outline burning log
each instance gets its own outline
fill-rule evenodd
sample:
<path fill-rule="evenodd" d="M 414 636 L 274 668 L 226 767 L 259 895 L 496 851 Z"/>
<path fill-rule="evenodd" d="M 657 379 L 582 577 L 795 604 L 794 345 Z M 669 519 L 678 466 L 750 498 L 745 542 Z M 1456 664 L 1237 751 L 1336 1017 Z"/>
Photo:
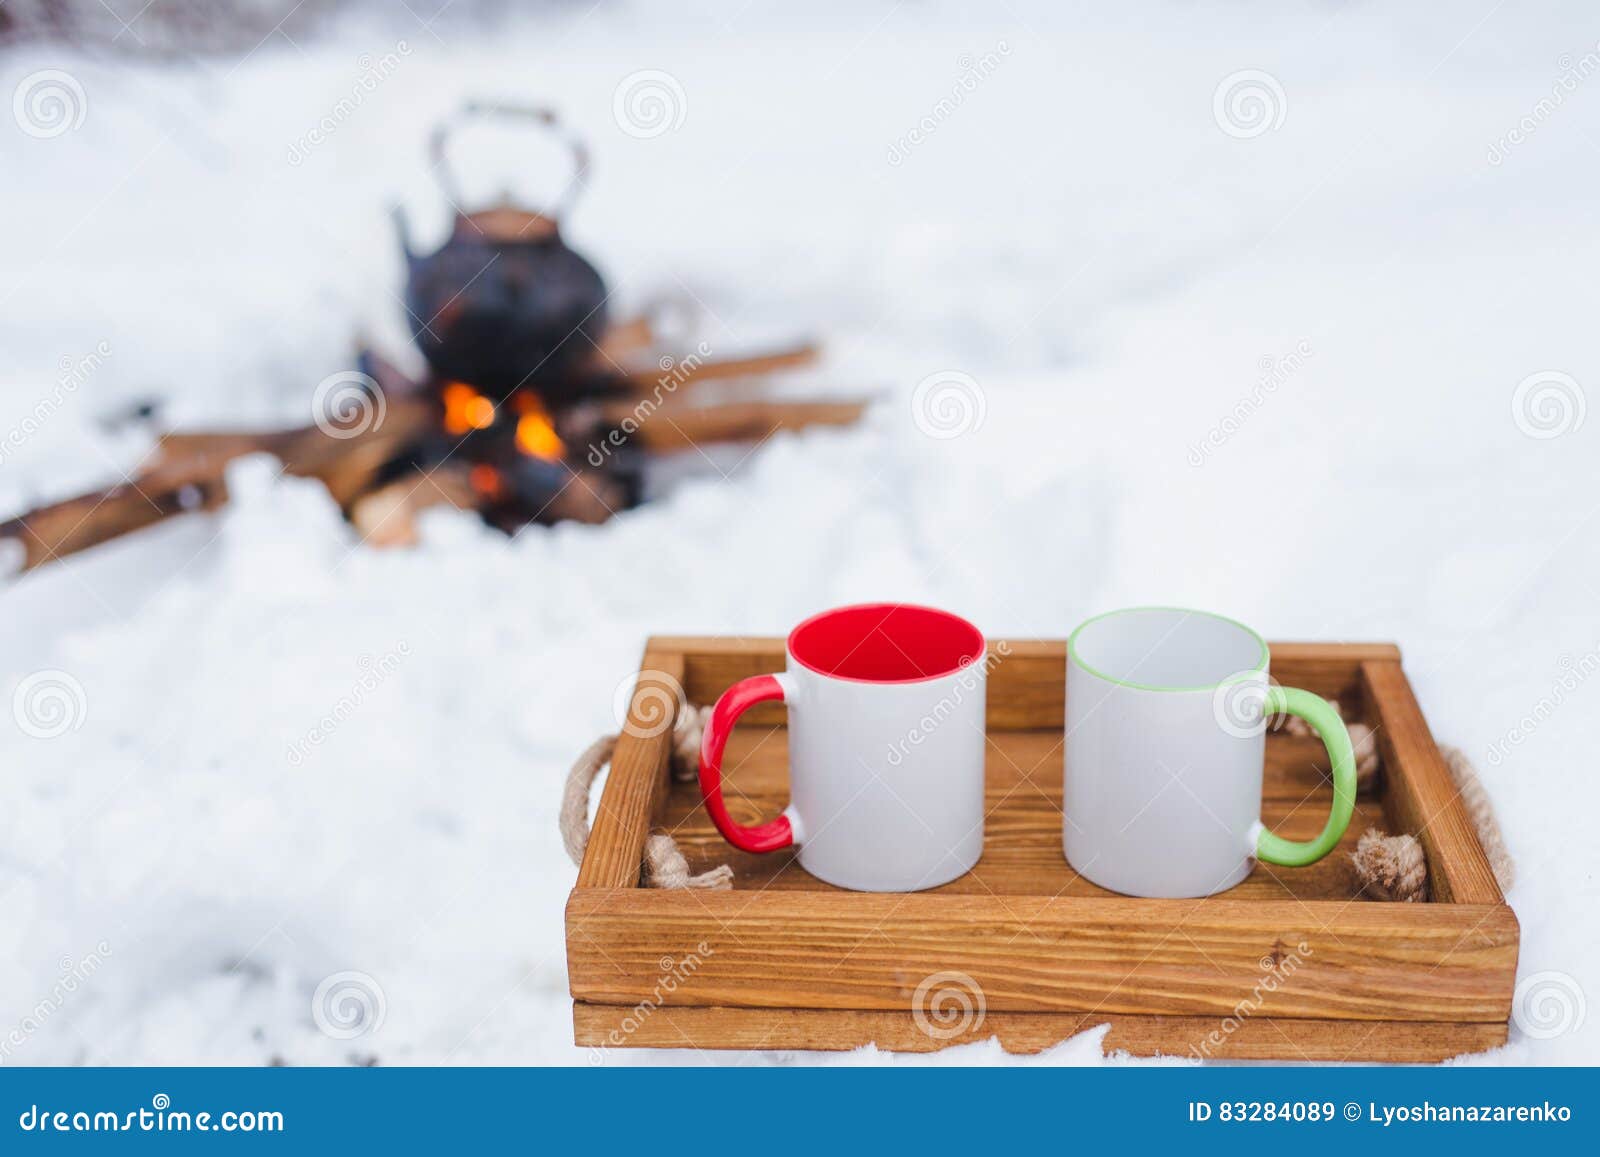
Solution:
<path fill-rule="evenodd" d="M 638 501 L 632 463 L 649 454 L 679 452 L 723 442 L 761 442 L 780 430 L 853 424 L 862 415 L 866 401 L 743 401 L 702 407 L 677 392 L 652 405 L 621 398 L 549 410 L 532 391 L 520 391 L 500 405 L 463 383 L 443 382 L 436 389 L 408 380 L 384 360 L 368 355 L 362 362 L 385 398 L 381 419 L 365 430 L 316 425 L 277 431 L 187 431 L 163 435 L 150 466 L 128 482 L 42 507 L 0 523 L 0 543 L 11 541 L 22 571 L 137 530 L 178 513 L 216 509 L 226 502 L 225 469 L 235 458 L 252 453 L 268 453 L 282 461 L 286 473 L 320 480 L 366 540 L 377 546 L 405 546 L 416 542 L 415 516 L 429 506 L 444 504 L 478 511 L 492 525 L 510 531 L 532 522 L 576 521 L 595 525 Z M 674 391 L 755 368 L 794 364 L 816 356 L 810 346 L 728 362 L 702 361 L 698 370 L 672 382 Z M 594 446 L 625 448 L 605 451 L 594 465 Z M 569 444 L 585 455 L 568 458 Z"/>
<path fill-rule="evenodd" d="M 182 479 L 175 475 L 167 485 L 147 477 L 140 482 L 127 483 L 54 503 L 0 523 L 0 542 L 9 545 L 5 556 L 7 572 L 22 571 L 150 525 L 181 512 L 213 509 L 227 500 L 220 478 L 197 477 Z"/>
<path fill-rule="evenodd" d="M 808 341 L 774 352 L 718 359 L 704 358 L 696 354 L 664 359 L 649 367 L 639 366 L 633 368 L 623 365 L 619 370 L 621 379 L 635 393 L 648 393 L 661 387 L 664 379 L 673 383 L 674 388 L 711 381 L 763 375 L 783 370 L 803 367 L 814 363 L 819 355 L 819 346 Z"/>
<path fill-rule="evenodd" d="M 447 505 L 457 509 L 476 509 L 480 497 L 472 482 L 470 469 L 462 466 L 443 465 L 430 471 L 412 471 L 356 499 L 350 509 L 350 520 L 366 543 L 379 547 L 410 546 L 419 542 L 415 517 L 422 511 L 434 506 Z"/>
<path fill-rule="evenodd" d="M 175 432 L 164 435 L 159 444 L 157 465 L 150 473 L 158 476 L 170 470 L 195 475 L 220 483 L 227 463 L 249 453 L 268 453 L 281 461 L 287 474 L 320 479 L 343 508 L 371 487 L 383 469 L 430 429 L 434 420 L 433 406 L 426 399 L 402 397 L 386 402 L 383 419 L 371 428 L 348 433 L 336 429 L 333 434 L 319 425 L 272 432 Z"/>
<path fill-rule="evenodd" d="M 803 402 L 772 402 L 754 401 L 701 406 L 672 402 L 664 403 L 639 421 L 636 437 L 648 449 L 660 452 L 690 450 L 697 446 L 728 442 L 762 442 L 782 430 L 797 430 L 814 426 L 849 426 L 860 420 L 867 403 L 862 400 Z M 607 403 L 600 408 L 609 423 L 620 424 L 635 416 L 638 408 L 621 403 Z"/>
<path fill-rule="evenodd" d="M 342 506 L 366 488 L 381 467 L 429 424 L 429 407 L 424 403 L 403 399 L 389 406 L 381 427 L 346 438 L 333 437 L 318 427 L 261 433 L 233 432 L 166 435 L 159 444 L 154 464 L 126 482 L 41 507 L 0 523 L 0 539 L 21 545 L 20 569 L 25 570 L 126 534 L 178 513 L 216 509 L 227 500 L 224 472 L 228 462 L 247 453 L 265 452 L 280 458 L 286 473 L 319 479 Z"/>

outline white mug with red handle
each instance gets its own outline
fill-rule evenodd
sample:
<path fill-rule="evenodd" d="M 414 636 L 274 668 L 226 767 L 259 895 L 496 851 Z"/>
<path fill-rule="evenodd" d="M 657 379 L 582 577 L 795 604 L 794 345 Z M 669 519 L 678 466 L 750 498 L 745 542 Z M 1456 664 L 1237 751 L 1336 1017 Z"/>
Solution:
<path fill-rule="evenodd" d="M 983 848 L 986 679 L 986 643 L 976 626 L 947 612 L 908 604 L 880 603 L 841 607 L 806 619 L 788 635 L 786 671 L 742 679 L 719 697 L 703 737 L 699 780 L 707 811 L 724 837 L 741 851 L 769 852 L 796 844 L 801 867 L 825 882 L 854 890 L 896 892 L 927 889 L 959 877 L 976 865 Z M 727 813 L 722 790 L 722 755 L 737 716 L 755 704 L 774 699 L 787 704 L 791 802 L 779 817 L 752 827 L 739 824 Z"/>

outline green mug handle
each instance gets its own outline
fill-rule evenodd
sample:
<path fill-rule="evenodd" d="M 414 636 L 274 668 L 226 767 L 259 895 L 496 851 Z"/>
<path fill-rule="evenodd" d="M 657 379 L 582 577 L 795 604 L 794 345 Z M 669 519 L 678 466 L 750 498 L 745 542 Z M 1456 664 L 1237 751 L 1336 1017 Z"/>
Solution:
<path fill-rule="evenodd" d="M 1264 705 L 1265 715 L 1288 714 L 1302 719 L 1315 730 L 1329 753 L 1334 791 L 1333 805 L 1324 829 L 1318 837 L 1309 841 L 1290 841 L 1264 829 L 1259 833 L 1256 855 L 1259 860 L 1288 867 L 1306 866 L 1320 860 L 1335 848 L 1344 834 L 1352 817 L 1356 791 L 1356 762 L 1350 737 L 1336 709 L 1323 698 L 1304 690 L 1273 685 L 1268 688 Z"/>

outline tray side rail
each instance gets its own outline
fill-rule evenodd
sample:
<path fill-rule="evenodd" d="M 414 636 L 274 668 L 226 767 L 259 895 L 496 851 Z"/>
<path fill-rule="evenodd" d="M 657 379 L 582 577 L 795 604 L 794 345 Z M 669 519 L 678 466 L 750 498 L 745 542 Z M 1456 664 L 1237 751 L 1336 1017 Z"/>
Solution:
<path fill-rule="evenodd" d="M 580 889 L 636 888 L 640 885 L 645 841 L 666 800 L 674 725 L 683 694 L 685 659 L 683 652 L 655 647 L 653 639 L 642 658 L 640 675 L 611 762 L 611 768 L 596 808 L 576 886 Z"/>
<path fill-rule="evenodd" d="M 915 894 L 659 891 L 576 889 L 567 906 L 568 979 L 573 998 L 601 1004 L 912 1010 L 928 999 L 930 978 L 947 977 L 990 1010 L 1197 1015 L 1266 1015 L 1320 1019 L 1506 1022 L 1510 1012 L 1518 945 L 1518 925 L 1506 905 L 1206 900 L 1191 901 Z"/>
<path fill-rule="evenodd" d="M 1385 774 L 1385 811 L 1397 828 L 1421 841 L 1428 863 L 1430 897 L 1434 903 L 1503 904 L 1502 894 L 1445 760 L 1439 750 L 1399 661 L 1366 660 L 1360 670 L 1368 722 L 1373 728 Z"/>

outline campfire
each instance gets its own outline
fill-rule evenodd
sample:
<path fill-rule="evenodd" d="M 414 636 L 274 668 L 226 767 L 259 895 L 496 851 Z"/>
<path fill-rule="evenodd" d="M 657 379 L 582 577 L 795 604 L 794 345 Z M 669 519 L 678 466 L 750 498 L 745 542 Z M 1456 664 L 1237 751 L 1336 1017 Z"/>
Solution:
<path fill-rule="evenodd" d="M 641 501 L 645 468 L 652 457 L 721 443 L 762 441 L 780 430 L 855 422 L 864 407 L 861 401 L 779 403 L 771 401 L 698 405 L 689 388 L 709 380 L 752 377 L 813 361 L 817 350 L 809 343 L 738 359 L 712 359 L 704 342 L 686 356 L 667 355 L 654 340 L 652 323 L 640 318 L 606 337 L 584 370 L 585 390 L 565 384 L 548 398 L 535 379 L 497 396 L 473 383 L 452 379 L 411 382 L 375 354 L 364 355 L 368 393 L 345 407 L 357 424 L 373 415 L 377 398 L 385 398 L 385 421 L 418 428 L 410 445 L 379 468 L 369 485 L 345 504 L 352 522 L 377 546 L 414 542 L 414 517 L 422 508 L 443 503 L 479 511 L 488 523 L 510 532 L 528 524 L 573 521 L 597 524 Z M 338 433 L 350 433 L 330 410 L 322 424 Z M 367 440 L 368 431 L 356 431 L 351 441 Z M 391 399 L 406 399 L 398 414 Z"/>
<path fill-rule="evenodd" d="M 362 352 L 358 370 L 332 375 L 319 390 L 316 421 L 304 427 L 273 431 L 183 431 L 162 436 L 151 465 L 127 482 L 37 509 L 0 523 L 0 543 L 15 542 L 14 569 L 28 569 L 184 512 L 214 509 L 226 501 L 225 467 L 241 455 L 264 452 L 280 459 L 287 474 L 320 479 L 369 546 L 405 546 L 417 541 L 416 518 L 424 509 L 441 504 L 475 512 L 503 531 L 568 520 L 596 524 L 640 502 L 645 466 L 663 454 L 702 452 L 718 444 L 763 442 L 778 431 L 853 424 L 866 408 L 864 399 L 781 401 L 758 399 L 702 405 L 693 398 L 694 387 L 709 381 L 753 378 L 813 361 L 817 350 L 809 343 L 733 359 L 658 354 L 650 324 L 642 320 L 618 328 L 606 356 L 619 356 L 631 344 L 633 353 L 612 367 L 607 391 L 550 403 L 530 384 L 501 401 L 462 381 L 410 378 L 373 351 Z"/>
<path fill-rule="evenodd" d="M 27 569 L 184 511 L 211 509 L 226 501 L 224 469 L 232 459 L 255 451 L 275 455 L 288 473 L 320 479 L 366 543 L 381 547 L 415 543 L 417 514 L 439 504 L 476 512 L 503 531 L 567 520 L 596 524 L 642 501 L 645 470 L 652 458 L 732 442 L 759 443 L 781 430 L 854 423 L 865 408 L 863 399 L 776 402 L 766 398 L 698 405 L 693 390 L 706 381 L 753 380 L 815 361 L 818 347 L 811 340 L 737 356 L 720 356 L 707 341 L 662 337 L 660 311 L 617 323 L 609 320 L 609 293 L 597 270 L 562 241 L 558 217 L 504 202 L 476 212 L 457 211 L 446 243 L 429 255 L 414 250 L 404 217 L 395 216 L 408 266 L 406 309 L 414 337 L 430 370 L 413 378 L 371 348 L 360 351 L 355 368 L 325 378 L 313 393 L 311 425 L 269 432 L 191 431 L 164 435 L 148 467 L 123 484 L 47 506 L 0 523 L 0 546 L 12 542 L 13 566 Z M 433 162 L 452 206 L 462 201 L 448 163 L 448 124 L 432 137 Z M 555 117 L 546 110 L 470 104 L 466 114 L 523 118 L 556 130 Z M 572 141 L 575 191 L 587 174 L 587 151 Z"/>

